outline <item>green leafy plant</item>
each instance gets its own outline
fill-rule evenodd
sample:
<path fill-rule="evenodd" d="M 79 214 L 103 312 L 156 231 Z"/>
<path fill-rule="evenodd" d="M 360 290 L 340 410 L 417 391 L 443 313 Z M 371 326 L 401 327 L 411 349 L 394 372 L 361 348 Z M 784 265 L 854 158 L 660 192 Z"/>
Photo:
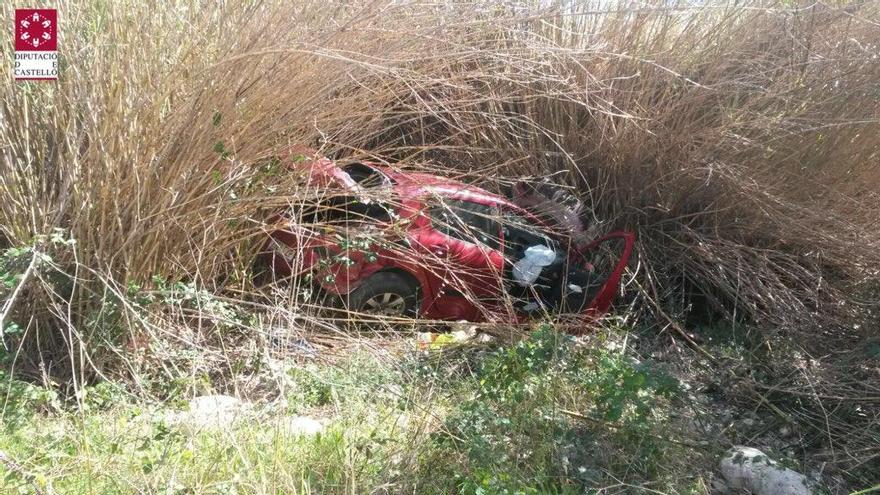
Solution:
<path fill-rule="evenodd" d="M 542 326 L 529 339 L 496 350 L 482 363 L 474 377 L 472 393 L 446 421 L 450 434 L 437 437 L 440 449 L 463 456 L 466 461 L 451 468 L 461 493 L 548 493 L 583 492 L 598 474 L 597 466 L 575 465 L 600 448 L 599 443 L 605 437 L 625 438 L 629 445 L 639 445 L 628 454 L 636 457 L 648 454 L 655 456 L 654 462 L 661 462 L 664 444 L 653 435 L 653 430 L 662 420 L 663 401 L 674 399 L 678 388 L 675 380 L 658 370 L 604 350 L 579 347 L 572 337 L 557 333 L 550 326 Z M 591 419 L 587 425 L 582 424 L 584 418 Z"/>
<path fill-rule="evenodd" d="M 16 379 L 4 370 L 0 370 L 0 389 L 3 399 L 0 403 L 2 407 L 2 421 L 7 429 L 14 428 L 28 421 L 36 414 L 61 411 L 61 402 L 58 394 L 54 389 L 42 387 Z"/>

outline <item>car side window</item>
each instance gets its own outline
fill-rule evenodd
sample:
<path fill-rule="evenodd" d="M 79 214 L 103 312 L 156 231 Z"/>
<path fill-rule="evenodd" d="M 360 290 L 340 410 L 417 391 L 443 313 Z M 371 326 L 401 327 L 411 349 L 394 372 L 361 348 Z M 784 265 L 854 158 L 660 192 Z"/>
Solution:
<path fill-rule="evenodd" d="M 430 205 L 429 214 L 433 225 L 435 229 L 450 237 L 472 243 L 479 243 L 496 250 L 500 248 L 500 224 L 497 218 L 497 213 L 492 206 L 461 200 L 443 198 Z"/>
<path fill-rule="evenodd" d="M 388 195 L 380 196 L 375 194 L 365 198 L 352 195 L 336 195 L 314 199 L 304 200 L 302 205 L 294 205 L 288 211 L 288 216 L 306 224 L 314 224 L 325 223 L 333 225 L 344 225 L 352 223 L 365 223 L 388 222 L 392 220 L 400 203 L 394 195 Z"/>

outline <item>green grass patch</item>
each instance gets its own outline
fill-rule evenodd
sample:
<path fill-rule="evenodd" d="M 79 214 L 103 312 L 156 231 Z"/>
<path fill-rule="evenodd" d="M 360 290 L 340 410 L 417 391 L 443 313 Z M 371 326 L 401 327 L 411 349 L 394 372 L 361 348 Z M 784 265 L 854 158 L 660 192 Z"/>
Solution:
<path fill-rule="evenodd" d="M 678 396 L 677 383 L 662 371 L 618 352 L 584 346 L 545 327 L 513 345 L 410 353 L 392 358 L 359 353 L 335 365 L 288 363 L 283 400 L 252 405 L 247 414 L 229 428 L 200 430 L 173 418 L 182 416 L 170 406 L 138 404 L 108 384 L 90 388 L 84 393 L 83 408 L 64 407 L 42 389 L 13 380 L 15 394 L 10 396 L 0 448 L 19 468 L 5 470 L 0 486 L 5 493 L 30 493 L 35 485 L 56 493 L 171 493 L 348 493 L 395 492 L 479 494 L 498 493 L 582 493 L 620 479 L 627 484 L 675 487 L 680 448 L 664 439 L 663 430 Z M 322 420 L 325 430 L 314 436 L 293 435 L 285 423 L 300 413 Z"/>

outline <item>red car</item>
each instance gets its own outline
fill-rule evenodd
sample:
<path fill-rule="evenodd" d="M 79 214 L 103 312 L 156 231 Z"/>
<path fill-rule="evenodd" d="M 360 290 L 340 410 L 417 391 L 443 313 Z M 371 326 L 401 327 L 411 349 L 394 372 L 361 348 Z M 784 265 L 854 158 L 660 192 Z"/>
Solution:
<path fill-rule="evenodd" d="M 340 166 L 325 157 L 301 162 L 297 168 L 308 172 L 308 184 L 321 194 L 317 200 L 295 206 L 275 219 L 276 229 L 260 255 L 275 278 L 291 277 L 315 281 L 324 292 L 337 296 L 351 311 L 444 320 L 519 322 L 537 314 L 562 311 L 594 318 L 608 311 L 633 248 L 634 232 L 615 232 L 593 240 L 586 239 L 575 214 L 541 193 L 540 188 L 521 184 L 514 188 L 513 200 L 439 175 L 411 172 L 367 162 L 358 162 Z M 514 268 L 529 246 L 539 246 L 554 259 L 531 284 L 518 283 Z"/>

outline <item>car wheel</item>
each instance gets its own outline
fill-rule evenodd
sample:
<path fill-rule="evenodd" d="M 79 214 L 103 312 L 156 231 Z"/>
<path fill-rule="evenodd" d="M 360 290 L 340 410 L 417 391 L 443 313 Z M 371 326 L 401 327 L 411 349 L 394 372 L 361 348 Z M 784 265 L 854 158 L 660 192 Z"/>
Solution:
<path fill-rule="evenodd" d="M 387 316 L 416 316 L 418 308 L 418 283 L 411 278 L 401 274 L 389 272 L 380 272 L 371 276 L 347 296 L 349 310 L 371 314 Z"/>

